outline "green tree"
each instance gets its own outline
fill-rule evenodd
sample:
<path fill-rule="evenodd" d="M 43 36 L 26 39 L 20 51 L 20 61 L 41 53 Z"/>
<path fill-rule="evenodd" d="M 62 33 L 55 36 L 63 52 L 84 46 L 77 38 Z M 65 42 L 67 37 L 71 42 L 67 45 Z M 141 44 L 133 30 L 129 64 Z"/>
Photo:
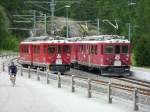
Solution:
<path fill-rule="evenodd" d="M 136 20 L 135 18 L 136 24 L 136 30 L 135 34 L 136 38 L 134 38 L 134 42 L 135 50 L 134 49 L 135 57 L 136 61 L 138 66 L 150 66 L 150 12 L 149 14 L 150 10 L 150 6 L 149 8 L 150 1 L 148 0 L 140 0 L 137 5 L 136 16 Z"/>
<path fill-rule="evenodd" d="M 5 37 L 8 35 L 7 30 L 8 27 L 6 26 L 8 26 L 7 21 L 6 13 L 5 12 L 3 7 L 1 5 L 0 8 L 0 48 L 4 47 L 3 46 L 2 42 L 3 42 Z"/>

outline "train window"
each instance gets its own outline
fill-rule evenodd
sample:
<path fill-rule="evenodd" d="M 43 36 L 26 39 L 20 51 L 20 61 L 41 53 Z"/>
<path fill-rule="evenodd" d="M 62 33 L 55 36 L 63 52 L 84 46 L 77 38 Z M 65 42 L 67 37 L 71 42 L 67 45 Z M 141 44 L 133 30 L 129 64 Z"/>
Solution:
<path fill-rule="evenodd" d="M 66 53 L 70 53 L 70 46 L 69 45 L 65 45 L 64 47 L 63 45 L 63 52 Z"/>
<path fill-rule="evenodd" d="M 58 54 L 61 54 L 61 46 L 58 46 L 57 49 Z"/>
<path fill-rule="evenodd" d="M 26 53 L 26 46 L 24 44 L 23 52 Z"/>
<path fill-rule="evenodd" d="M 104 48 L 103 50 L 104 46 L 102 44 L 100 50 L 102 50 L 98 52 L 101 52 L 102 55 L 104 52 Z"/>
<path fill-rule="evenodd" d="M 29 53 L 29 46 L 26 46 L 26 53 Z"/>
<path fill-rule="evenodd" d="M 87 44 L 86 46 L 86 54 L 88 54 L 89 50 L 89 46 Z"/>
<path fill-rule="evenodd" d="M 97 47 L 97 54 L 98 54 L 102 53 L 101 48 L 101 46 L 99 44 Z"/>
<path fill-rule="evenodd" d="M 111 45 L 107 45 L 109 46 L 105 46 L 104 54 L 105 53 L 113 53 L 113 46 Z"/>
<path fill-rule="evenodd" d="M 40 52 L 40 46 L 37 46 L 37 54 L 41 53 Z"/>
<path fill-rule="evenodd" d="M 34 46 L 34 54 L 39 54 L 40 52 L 40 47 L 38 46 Z"/>
<path fill-rule="evenodd" d="M 91 54 L 94 54 L 94 47 L 95 46 L 91 45 Z"/>
<path fill-rule="evenodd" d="M 82 52 L 83 52 L 83 45 L 80 45 L 79 51 Z"/>
<path fill-rule="evenodd" d="M 55 52 L 55 46 L 49 46 L 48 49 L 48 53 L 51 54 Z"/>
<path fill-rule="evenodd" d="M 91 48 L 89 44 L 88 49 L 88 54 L 91 54 L 91 49 L 90 51 Z"/>
<path fill-rule="evenodd" d="M 28 45 L 24 45 L 23 48 L 23 53 L 27 53 L 26 54 L 29 52 L 28 47 Z"/>
<path fill-rule="evenodd" d="M 95 45 L 94 50 L 95 54 L 94 52 L 95 56 L 97 53 L 97 45 Z"/>
<path fill-rule="evenodd" d="M 22 47 L 22 51 L 24 54 L 24 44 Z"/>
<path fill-rule="evenodd" d="M 116 54 L 120 54 L 120 45 L 116 45 L 115 48 L 115 52 Z"/>
<path fill-rule="evenodd" d="M 34 46 L 34 52 L 36 55 L 36 46 Z"/>
<path fill-rule="evenodd" d="M 44 55 L 46 55 L 46 46 L 44 46 Z"/>
<path fill-rule="evenodd" d="M 122 53 L 128 53 L 128 45 L 123 45 L 122 48 Z"/>

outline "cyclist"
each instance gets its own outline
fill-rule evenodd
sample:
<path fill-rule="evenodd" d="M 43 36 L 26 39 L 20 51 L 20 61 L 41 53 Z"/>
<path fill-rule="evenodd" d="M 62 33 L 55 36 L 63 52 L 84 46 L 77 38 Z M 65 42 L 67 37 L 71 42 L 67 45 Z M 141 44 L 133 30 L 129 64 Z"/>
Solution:
<path fill-rule="evenodd" d="M 14 85 L 15 83 L 17 71 L 17 68 L 14 64 L 14 62 L 11 62 L 11 64 L 8 69 L 10 77 L 11 82 L 14 77 Z"/>

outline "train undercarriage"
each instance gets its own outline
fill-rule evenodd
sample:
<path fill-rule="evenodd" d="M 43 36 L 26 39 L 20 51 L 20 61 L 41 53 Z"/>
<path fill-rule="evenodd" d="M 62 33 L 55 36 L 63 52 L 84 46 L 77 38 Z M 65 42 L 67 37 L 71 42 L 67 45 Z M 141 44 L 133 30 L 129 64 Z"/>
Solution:
<path fill-rule="evenodd" d="M 88 71 L 92 71 L 98 73 L 99 75 L 106 76 L 130 76 L 131 75 L 130 66 L 89 66 L 81 64 L 76 63 L 72 63 L 71 66 L 72 68 Z"/>

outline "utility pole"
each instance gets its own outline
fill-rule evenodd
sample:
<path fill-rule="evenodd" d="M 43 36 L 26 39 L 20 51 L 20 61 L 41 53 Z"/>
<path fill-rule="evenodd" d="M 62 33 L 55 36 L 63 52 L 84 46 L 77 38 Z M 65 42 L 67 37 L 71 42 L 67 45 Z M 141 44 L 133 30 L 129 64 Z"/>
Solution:
<path fill-rule="evenodd" d="M 100 21 L 98 17 L 97 19 L 97 35 L 99 35 L 100 27 Z"/>
<path fill-rule="evenodd" d="M 46 14 L 44 14 L 44 18 L 45 30 L 44 34 L 46 35 L 47 33 L 47 19 L 46 21 L 47 17 L 46 19 Z"/>
<path fill-rule="evenodd" d="M 131 28 L 132 27 L 131 24 L 133 23 L 131 22 L 131 13 L 130 12 L 129 19 L 130 19 L 130 22 L 128 23 L 128 39 L 129 39 L 129 41 L 131 41 Z M 134 2 L 131 0 L 130 3 L 128 3 L 128 6 L 133 6 L 136 5 L 136 2 Z M 131 11 L 130 11 L 131 12 Z"/>
<path fill-rule="evenodd" d="M 50 6 L 51 8 L 51 35 L 54 35 L 54 17 L 55 5 L 55 0 L 51 0 Z"/>
<path fill-rule="evenodd" d="M 35 36 L 36 32 L 36 11 L 34 9 L 33 14 L 33 33 Z"/>
<path fill-rule="evenodd" d="M 132 24 L 128 23 L 128 38 L 129 42 L 131 38 L 131 25 Z"/>
<path fill-rule="evenodd" d="M 71 6 L 67 5 L 65 6 L 66 8 L 66 31 L 67 29 L 66 34 L 67 39 L 69 36 L 69 32 L 68 19 L 68 8 Z"/>

